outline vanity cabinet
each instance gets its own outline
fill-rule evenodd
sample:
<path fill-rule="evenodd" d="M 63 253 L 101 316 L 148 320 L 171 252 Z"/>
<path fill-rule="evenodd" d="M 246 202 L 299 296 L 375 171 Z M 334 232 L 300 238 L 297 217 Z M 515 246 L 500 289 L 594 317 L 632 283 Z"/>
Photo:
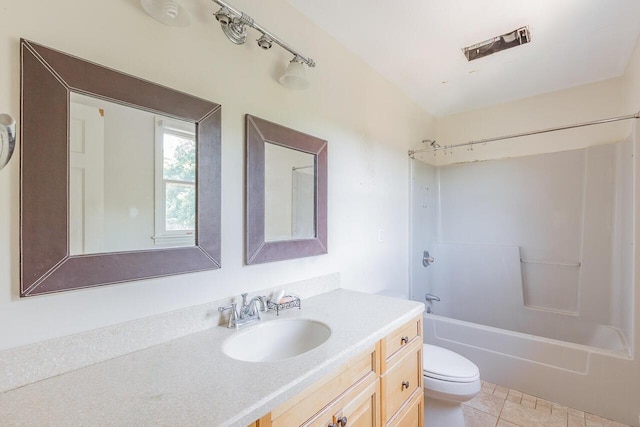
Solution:
<path fill-rule="evenodd" d="M 422 344 L 423 340 L 422 325 L 422 316 L 418 316 L 379 341 L 332 373 L 306 389 L 254 423 L 249 427 L 289 427 L 294 426 L 317 427 L 380 427 L 384 426 L 423 427 L 423 417 Z"/>

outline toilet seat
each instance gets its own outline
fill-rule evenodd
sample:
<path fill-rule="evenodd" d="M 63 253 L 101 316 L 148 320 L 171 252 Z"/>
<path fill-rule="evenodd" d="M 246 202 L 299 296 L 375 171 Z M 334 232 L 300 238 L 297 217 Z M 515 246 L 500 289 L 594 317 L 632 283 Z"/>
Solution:
<path fill-rule="evenodd" d="M 471 383 L 479 380 L 479 369 L 475 364 L 464 357 L 454 352 L 444 348 L 427 344 L 423 344 L 423 374 L 425 377 L 448 382 L 463 383 Z"/>

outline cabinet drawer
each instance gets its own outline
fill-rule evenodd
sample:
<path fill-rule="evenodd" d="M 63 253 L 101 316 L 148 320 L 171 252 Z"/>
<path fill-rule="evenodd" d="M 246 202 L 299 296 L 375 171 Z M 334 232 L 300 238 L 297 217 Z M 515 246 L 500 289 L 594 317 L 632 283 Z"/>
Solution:
<path fill-rule="evenodd" d="M 389 421 L 400 408 L 405 404 L 415 391 L 422 389 L 422 342 L 416 339 L 406 350 L 402 358 L 392 365 L 389 366 L 387 373 L 382 376 L 382 391 L 384 420 Z"/>
<path fill-rule="evenodd" d="M 375 381 L 379 373 L 378 351 L 375 345 L 361 355 L 356 357 L 335 371 L 302 392 L 271 412 L 273 427 L 289 427 L 302 425 L 337 398 L 355 385 L 360 384 L 364 381 Z"/>
<path fill-rule="evenodd" d="M 415 390 L 409 401 L 400 410 L 397 415 L 392 418 L 387 424 L 388 427 L 424 427 L 424 394 L 423 390 Z"/>
<path fill-rule="evenodd" d="M 409 346 L 413 341 L 418 340 L 422 341 L 422 316 L 419 316 L 396 330 L 385 338 L 385 351 L 383 356 L 388 360 L 394 356 L 399 351 Z"/>

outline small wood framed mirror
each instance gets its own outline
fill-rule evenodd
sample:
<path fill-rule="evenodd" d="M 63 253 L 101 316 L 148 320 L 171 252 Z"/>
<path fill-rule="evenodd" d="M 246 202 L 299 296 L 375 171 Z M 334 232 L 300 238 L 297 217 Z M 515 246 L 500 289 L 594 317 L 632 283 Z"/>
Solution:
<path fill-rule="evenodd" d="M 327 141 L 285 127 L 247 114 L 246 119 L 246 255 L 245 264 L 255 264 L 318 255 L 327 253 Z"/>

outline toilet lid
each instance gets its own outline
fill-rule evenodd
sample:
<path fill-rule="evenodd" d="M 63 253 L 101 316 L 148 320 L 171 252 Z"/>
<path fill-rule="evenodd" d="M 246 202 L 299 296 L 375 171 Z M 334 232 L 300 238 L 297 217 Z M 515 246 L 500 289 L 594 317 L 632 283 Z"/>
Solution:
<path fill-rule="evenodd" d="M 479 379 L 479 369 L 474 363 L 462 356 L 454 352 L 441 347 L 425 344 L 423 344 L 423 370 L 425 376 L 446 381 L 457 382 L 472 382 Z"/>

